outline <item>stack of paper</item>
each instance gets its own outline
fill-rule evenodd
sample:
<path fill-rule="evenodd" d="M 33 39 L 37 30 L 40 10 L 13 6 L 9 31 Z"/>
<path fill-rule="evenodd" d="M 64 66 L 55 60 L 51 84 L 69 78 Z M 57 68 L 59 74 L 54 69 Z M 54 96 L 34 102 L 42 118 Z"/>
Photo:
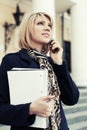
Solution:
<path fill-rule="evenodd" d="M 11 104 L 15 104 L 13 105 L 19 104 L 28 103 L 33 101 L 40 97 L 45 96 L 47 95 L 48 79 L 48 74 L 47 70 L 41 69 L 28 69 L 24 68 L 26 69 L 20 68 L 15 68 L 12 70 L 7 72 L 8 76 L 9 87 L 10 95 Z M 41 117 L 37 116 L 36 115 L 36 119 L 33 125 L 30 125 L 33 127 L 46 128 L 47 126 L 46 118 Z"/>

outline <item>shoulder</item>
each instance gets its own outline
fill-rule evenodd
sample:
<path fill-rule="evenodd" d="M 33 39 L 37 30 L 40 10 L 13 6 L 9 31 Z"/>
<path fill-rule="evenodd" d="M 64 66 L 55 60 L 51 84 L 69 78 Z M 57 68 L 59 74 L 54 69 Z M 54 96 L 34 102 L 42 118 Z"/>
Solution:
<path fill-rule="evenodd" d="M 22 49 L 14 53 L 9 53 L 5 55 L 3 59 L 13 59 L 21 57 L 19 56 L 24 57 L 22 56 L 26 57 L 27 53 L 26 54 L 26 49 Z"/>
<path fill-rule="evenodd" d="M 4 56 L 1 63 L 1 67 L 7 69 L 5 68 L 10 68 L 12 65 L 13 67 L 13 65 L 17 60 L 18 58 L 16 57 L 19 57 L 19 52 L 14 52 L 16 53 L 9 53 Z"/>
<path fill-rule="evenodd" d="M 19 55 L 19 51 L 14 53 L 9 53 L 4 56 L 3 59 L 9 59 L 17 57 Z"/>
<path fill-rule="evenodd" d="M 24 49 L 19 50 L 18 52 L 6 54 L 3 58 L 1 64 L 2 68 L 3 68 L 7 69 L 5 70 L 13 68 L 14 67 L 21 67 L 19 66 L 24 67 L 27 63 L 28 65 L 31 61 L 30 57 L 27 55 L 27 51 Z"/>
<path fill-rule="evenodd" d="M 8 62 L 11 60 L 14 61 L 16 58 L 19 52 L 15 52 L 17 53 L 9 53 L 4 56 L 2 60 L 2 63 L 5 62 L 7 63 Z"/>
<path fill-rule="evenodd" d="M 15 60 L 19 59 L 20 55 L 24 55 L 25 52 L 27 52 L 23 49 L 22 49 L 18 51 L 13 53 L 9 53 L 7 54 L 3 57 L 2 61 L 5 60 L 3 61 L 8 60 Z"/>

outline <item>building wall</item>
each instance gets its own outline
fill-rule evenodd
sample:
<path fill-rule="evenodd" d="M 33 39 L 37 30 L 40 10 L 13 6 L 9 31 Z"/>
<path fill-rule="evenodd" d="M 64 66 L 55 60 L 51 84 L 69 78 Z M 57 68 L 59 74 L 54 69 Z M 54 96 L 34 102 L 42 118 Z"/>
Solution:
<path fill-rule="evenodd" d="M 13 1 L 8 0 L 10 1 L 10 3 L 8 2 L 0 1 L 0 64 L 2 60 L 2 58 L 6 53 L 13 52 L 17 51 L 19 49 L 17 45 L 18 28 L 17 25 L 15 28 L 15 21 L 13 15 L 14 12 L 15 14 L 16 10 L 17 1 L 11 0 Z M 31 12 L 31 7 L 32 7 L 30 2 L 26 0 L 24 3 L 24 1 L 21 3 L 19 3 L 20 11 L 25 13 L 27 12 Z M 5 26 L 4 28 L 5 24 L 6 23 L 10 24 L 8 25 L 13 24 L 11 28 L 9 28 L 8 34 L 11 38 L 7 44 L 8 46 L 6 52 L 5 51 Z"/>
<path fill-rule="evenodd" d="M 11 14 L 16 12 L 16 7 L 17 3 L 15 2 L 14 4 L 14 2 L 10 4 L 6 2 L 6 3 L 4 2 L 3 4 L 1 1 L 0 6 L 0 39 L 1 37 L 0 42 L 0 61 L 1 63 L 2 58 L 6 53 L 13 52 L 17 51 L 19 48 L 17 44 L 18 44 L 17 41 L 18 31 L 18 27 L 15 28 L 13 32 L 12 34 L 11 32 L 11 39 L 8 45 L 6 52 L 4 52 L 5 46 L 5 30 L 4 26 L 5 22 L 6 22 L 10 24 L 15 24 L 15 21 L 13 15 Z M 61 43 L 62 39 L 61 38 L 61 19 L 60 14 L 57 14 L 56 17 L 56 24 L 57 36 L 56 36 L 60 43 Z M 23 12 L 30 12 L 31 14 L 31 8 L 32 6 L 30 2 L 25 2 L 25 4 L 23 0 L 23 3 L 19 3 L 20 11 Z M 65 33 L 64 38 L 64 39 L 69 40 L 70 40 L 70 36 L 69 33 L 70 35 L 69 24 L 69 19 L 65 19 L 65 26 L 66 24 L 64 31 L 65 29 L 64 35 Z"/>

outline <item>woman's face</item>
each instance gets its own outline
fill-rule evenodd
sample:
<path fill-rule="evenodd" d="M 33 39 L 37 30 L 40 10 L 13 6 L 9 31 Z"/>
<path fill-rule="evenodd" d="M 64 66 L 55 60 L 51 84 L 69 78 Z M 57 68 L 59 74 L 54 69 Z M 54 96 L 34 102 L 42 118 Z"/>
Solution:
<path fill-rule="evenodd" d="M 39 46 L 37 47 L 42 46 L 48 44 L 48 43 L 52 38 L 53 33 L 52 30 L 52 26 L 50 21 L 47 17 L 43 16 L 38 16 L 35 21 L 35 23 L 32 30 L 34 31 L 31 32 L 31 36 L 32 44 L 34 47 Z"/>

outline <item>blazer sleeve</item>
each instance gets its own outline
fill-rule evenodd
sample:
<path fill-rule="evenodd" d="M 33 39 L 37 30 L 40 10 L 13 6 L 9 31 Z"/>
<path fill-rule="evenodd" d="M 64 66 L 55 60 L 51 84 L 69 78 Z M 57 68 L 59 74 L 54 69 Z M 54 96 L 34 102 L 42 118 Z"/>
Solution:
<path fill-rule="evenodd" d="M 66 62 L 62 62 L 64 63 L 61 65 L 53 64 L 53 67 L 55 72 L 57 76 L 59 87 L 60 87 L 61 95 L 60 97 L 63 103 L 67 105 L 73 105 L 77 103 L 79 98 L 79 91 L 77 86 L 74 81 L 73 81 L 71 76 L 68 71 Z"/>
<path fill-rule="evenodd" d="M 7 75 L 7 70 L 10 69 L 10 65 L 9 63 L 11 63 L 13 59 L 9 62 L 8 62 L 8 58 L 4 57 L 6 58 L 3 58 L 0 68 L 0 124 L 2 124 L 14 126 L 28 126 L 32 124 L 33 124 L 33 123 L 35 119 L 35 115 L 29 115 L 29 109 L 30 103 L 21 104 L 17 105 L 11 105 L 10 102 L 9 89 Z"/>

